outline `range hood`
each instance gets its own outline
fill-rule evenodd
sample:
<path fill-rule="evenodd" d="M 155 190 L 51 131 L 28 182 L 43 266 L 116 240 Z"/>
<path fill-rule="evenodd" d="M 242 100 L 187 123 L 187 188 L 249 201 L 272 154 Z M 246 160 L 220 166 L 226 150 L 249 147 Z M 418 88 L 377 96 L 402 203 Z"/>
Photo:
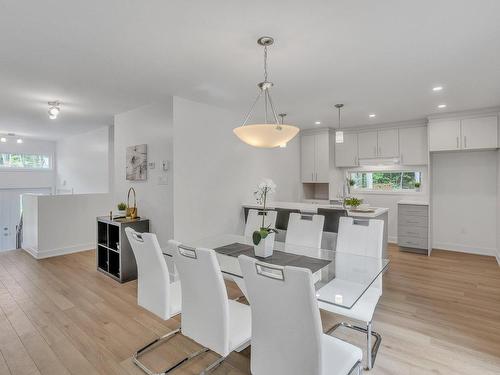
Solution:
<path fill-rule="evenodd" d="M 363 159 L 359 159 L 359 166 L 387 166 L 396 165 L 400 164 L 400 158 L 396 157 L 392 158 L 375 158 Z"/>

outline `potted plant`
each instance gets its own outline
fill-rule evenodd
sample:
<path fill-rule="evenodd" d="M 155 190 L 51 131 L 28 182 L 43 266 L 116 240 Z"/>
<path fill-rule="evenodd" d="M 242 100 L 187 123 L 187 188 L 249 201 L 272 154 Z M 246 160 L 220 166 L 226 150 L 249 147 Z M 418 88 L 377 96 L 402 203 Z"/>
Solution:
<path fill-rule="evenodd" d="M 255 255 L 264 258 L 271 256 L 273 253 L 276 229 L 269 226 L 265 227 L 265 213 L 262 216 L 262 222 L 260 228 L 253 232 L 252 239 L 254 246 Z M 273 194 L 276 190 L 276 186 L 272 180 L 267 179 L 260 183 L 254 194 L 258 203 L 263 205 L 262 211 L 266 213 L 266 206 L 268 195 Z"/>
<path fill-rule="evenodd" d="M 349 197 L 344 200 L 345 205 L 350 207 L 351 209 L 355 209 L 360 205 L 362 204 L 363 200 L 358 198 L 353 197 Z"/>
<path fill-rule="evenodd" d="M 117 206 L 118 211 L 117 214 L 119 216 L 125 216 L 126 212 L 127 206 L 124 202 L 119 202 Z"/>
<path fill-rule="evenodd" d="M 347 178 L 346 181 L 347 179 L 347 186 L 348 194 L 352 193 L 351 192 L 351 188 L 355 186 L 355 180 L 351 178 Z"/>
<path fill-rule="evenodd" d="M 415 189 L 417 192 L 420 191 L 421 183 L 422 182 L 416 182 L 414 183 Z"/>

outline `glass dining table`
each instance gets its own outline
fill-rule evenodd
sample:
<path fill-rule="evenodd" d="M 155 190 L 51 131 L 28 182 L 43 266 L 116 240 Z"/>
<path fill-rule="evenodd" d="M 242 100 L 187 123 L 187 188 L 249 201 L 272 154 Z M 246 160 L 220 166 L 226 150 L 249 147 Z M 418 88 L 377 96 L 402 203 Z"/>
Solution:
<path fill-rule="evenodd" d="M 320 249 L 288 244 L 276 241 L 274 245 L 274 254 L 280 254 L 285 256 L 266 258 L 254 257 L 263 263 L 268 263 L 281 266 L 303 264 L 307 265 L 311 270 L 318 301 L 348 309 L 352 308 L 368 289 L 389 266 L 389 259 L 376 258 L 360 254 L 346 253 L 325 249 Z M 215 249 L 221 272 L 233 279 L 246 295 L 243 277 L 236 254 L 226 254 L 219 251 L 222 247 L 234 245 L 253 245 L 251 239 L 240 235 L 225 234 L 184 243 L 182 244 L 194 248 L 201 247 Z M 171 257 L 173 249 L 163 249 L 164 255 Z M 281 264 L 272 261 L 278 257 Z M 287 264 L 286 259 L 296 262 Z"/>

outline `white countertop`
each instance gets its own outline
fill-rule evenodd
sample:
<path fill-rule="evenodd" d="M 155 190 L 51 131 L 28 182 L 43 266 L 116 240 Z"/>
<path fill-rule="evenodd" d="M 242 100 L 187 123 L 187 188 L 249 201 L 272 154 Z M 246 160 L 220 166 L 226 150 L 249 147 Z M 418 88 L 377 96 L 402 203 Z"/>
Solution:
<path fill-rule="evenodd" d="M 308 203 L 294 202 L 270 202 L 267 206 L 269 209 L 276 208 L 297 209 L 304 213 L 316 213 L 319 208 L 333 208 L 342 209 L 343 207 L 339 205 L 319 204 Z M 389 211 L 389 208 L 371 207 L 376 212 L 353 212 L 348 209 L 348 215 L 353 217 L 366 218 L 375 218 Z M 243 204 L 243 207 L 250 208 L 260 209 L 263 207 L 255 203 L 249 203 L 247 204 Z"/>
<path fill-rule="evenodd" d="M 397 204 L 412 205 L 422 205 L 427 206 L 430 204 L 426 201 L 408 200 L 401 200 L 397 202 L 399 203 Z"/>

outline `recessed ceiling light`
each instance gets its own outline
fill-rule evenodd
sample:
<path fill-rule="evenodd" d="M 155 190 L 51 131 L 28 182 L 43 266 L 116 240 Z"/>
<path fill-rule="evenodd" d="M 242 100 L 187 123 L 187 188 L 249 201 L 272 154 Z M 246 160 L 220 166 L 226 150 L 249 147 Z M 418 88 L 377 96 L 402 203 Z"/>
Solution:
<path fill-rule="evenodd" d="M 431 89 L 435 92 L 441 91 L 443 90 L 443 86 L 436 86 Z"/>
<path fill-rule="evenodd" d="M 437 108 L 442 109 L 447 107 L 447 105 L 445 104 L 441 104 L 437 106 L 439 107 Z"/>
<path fill-rule="evenodd" d="M 5 143 L 7 142 L 7 139 L 5 137 L 1 137 L 0 140 L 0 142 Z"/>
<path fill-rule="evenodd" d="M 23 143 L 23 139 L 22 138 L 18 138 L 16 142 L 19 144 L 22 144 Z"/>
<path fill-rule="evenodd" d="M 370 114 L 369 113 L 369 118 L 375 118 L 376 116 L 376 114 L 372 114 L 374 113 Z"/>
<path fill-rule="evenodd" d="M 60 104 L 58 101 L 54 101 L 52 102 L 48 102 L 49 110 L 48 109 L 48 114 L 50 119 L 55 119 L 57 118 L 60 111 Z"/>
<path fill-rule="evenodd" d="M 320 125 L 321 123 L 321 121 L 315 121 L 315 125 Z"/>

